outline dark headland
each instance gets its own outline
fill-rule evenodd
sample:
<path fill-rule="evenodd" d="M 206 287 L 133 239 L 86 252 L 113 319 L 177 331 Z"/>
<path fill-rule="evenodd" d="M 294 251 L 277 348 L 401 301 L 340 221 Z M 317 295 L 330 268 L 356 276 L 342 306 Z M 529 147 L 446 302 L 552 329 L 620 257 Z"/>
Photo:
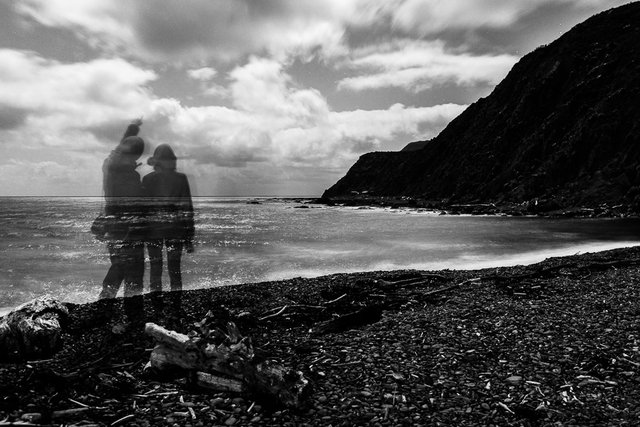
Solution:
<path fill-rule="evenodd" d="M 587 216 L 606 216 L 637 215 L 640 211 L 640 86 L 640 3 L 633 3 L 598 14 L 576 26 L 551 44 L 540 47 L 522 58 L 490 95 L 472 104 L 432 140 L 413 142 L 399 152 L 373 152 L 361 156 L 344 177 L 324 193 L 322 200 L 327 203 L 374 204 L 435 208 L 466 213 L 559 214 Z"/>
<path fill-rule="evenodd" d="M 105 301 L 69 306 L 61 349 L 48 359 L 0 364 L 0 425 L 143 426 L 170 425 L 189 426 L 230 425 L 412 426 L 417 425 L 476 426 L 638 425 L 640 418 L 640 247 L 551 259 L 535 265 L 470 271 L 404 271 L 345 274 L 181 292 L 182 308 L 177 312 L 159 308 L 172 306 L 173 294 L 144 295 L 144 309 L 123 332 L 112 327 L 123 317 L 119 299 L 115 316 L 108 316 Z M 640 83 L 640 3 L 634 3 L 597 15 L 572 29 L 558 40 L 525 56 L 489 96 L 474 103 L 435 138 L 398 153 L 372 153 L 362 156 L 345 177 L 323 194 L 327 203 L 392 203 L 483 213 L 504 209 L 508 213 L 576 212 L 595 216 L 638 214 L 640 203 Z M 181 375 L 162 377 L 143 371 L 155 342 L 139 326 L 150 321 L 186 334 L 211 311 L 220 313 L 222 306 L 263 357 L 302 372 L 312 385 L 308 398 L 297 408 L 277 407 L 250 393 L 214 392 L 195 387 Z M 367 310 L 364 321 L 321 333 L 317 325 Z"/>

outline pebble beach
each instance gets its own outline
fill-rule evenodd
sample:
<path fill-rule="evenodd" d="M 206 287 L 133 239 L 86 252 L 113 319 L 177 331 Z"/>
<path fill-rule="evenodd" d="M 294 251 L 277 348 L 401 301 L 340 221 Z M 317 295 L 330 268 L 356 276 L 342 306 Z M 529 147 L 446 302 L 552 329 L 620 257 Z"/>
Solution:
<path fill-rule="evenodd" d="M 534 265 L 467 271 L 421 271 L 409 270 L 345 274 L 181 292 L 182 306 L 178 311 L 167 310 L 172 294 L 145 295 L 144 312 L 123 331 L 113 332 L 122 312 L 106 317 L 105 301 L 71 306 L 62 349 L 49 360 L 0 364 L 0 425 L 97 425 L 157 426 L 259 425 L 376 426 L 418 425 L 467 426 L 637 425 L 640 415 L 640 346 L 637 326 L 640 313 L 640 251 L 639 247 L 550 259 Z M 210 311 L 224 306 L 233 315 L 242 314 L 238 327 L 266 357 L 302 373 L 310 384 L 309 395 L 299 408 L 273 406 L 248 393 L 216 392 L 195 387 L 182 375 L 160 377 L 143 371 L 155 342 L 143 332 L 144 322 L 152 322 L 185 334 Z M 315 326 L 366 307 L 381 308 L 381 317 L 358 327 L 322 334 L 314 332 Z"/>

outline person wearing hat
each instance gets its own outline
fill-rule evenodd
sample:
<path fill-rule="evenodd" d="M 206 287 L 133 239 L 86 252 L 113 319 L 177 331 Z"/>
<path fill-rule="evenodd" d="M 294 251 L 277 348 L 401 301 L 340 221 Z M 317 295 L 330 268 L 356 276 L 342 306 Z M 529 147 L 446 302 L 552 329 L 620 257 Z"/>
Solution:
<path fill-rule="evenodd" d="M 146 197 L 151 198 L 148 203 L 149 211 L 147 238 L 146 244 L 150 261 L 150 292 L 162 292 L 163 250 L 166 247 L 168 273 L 171 291 L 178 291 L 182 289 L 181 261 L 183 249 L 190 253 L 193 252 L 194 224 L 193 207 L 190 188 L 187 176 L 176 171 L 177 158 L 172 148 L 167 144 L 161 144 L 155 150 L 152 157 L 146 162 L 153 167 L 154 171 L 143 177 L 142 184 Z"/>
<path fill-rule="evenodd" d="M 143 194 L 140 175 L 135 169 L 140 165 L 137 161 L 144 151 L 144 140 L 137 135 L 140 124 L 135 122 L 128 127 L 122 140 L 103 163 L 103 189 L 105 201 L 104 214 L 109 220 L 104 238 L 107 242 L 111 265 L 104 279 L 100 299 L 115 298 L 120 286 L 124 281 L 124 297 L 136 297 L 140 299 L 125 301 L 125 310 L 129 317 L 137 315 L 133 312 L 141 309 L 141 295 L 143 288 L 144 264 L 144 242 L 145 230 L 144 221 L 145 213 L 141 202 Z"/>

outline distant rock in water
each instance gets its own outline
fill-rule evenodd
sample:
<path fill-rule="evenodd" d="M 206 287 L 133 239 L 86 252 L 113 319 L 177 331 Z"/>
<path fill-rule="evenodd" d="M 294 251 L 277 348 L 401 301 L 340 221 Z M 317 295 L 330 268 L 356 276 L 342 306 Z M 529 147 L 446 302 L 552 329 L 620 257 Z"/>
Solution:
<path fill-rule="evenodd" d="M 323 199 L 347 198 L 355 192 L 395 197 L 407 197 L 458 203 L 497 203 L 551 200 L 559 206 L 595 206 L 603 203 L 631 205 L 638 212 L 640 202 L 640 3 L 632 3 L 599 14 L 578 25 L 549 45 L 540 47 L 522 58 L 488 97 L 478 100 L 457 117 L 434 139 L 411 144 L 400 152 L 376 152 L 363 155 L 344 177 L 324 193 Z"/>

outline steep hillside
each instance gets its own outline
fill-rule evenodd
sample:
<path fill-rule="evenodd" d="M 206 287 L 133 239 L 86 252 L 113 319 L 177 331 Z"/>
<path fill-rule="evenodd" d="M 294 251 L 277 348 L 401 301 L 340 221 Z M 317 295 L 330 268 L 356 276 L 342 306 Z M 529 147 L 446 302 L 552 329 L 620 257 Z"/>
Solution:
<path fill-rule="evenodd" d="M 406 145 L 401 151 L 417 151 L 422 149 L 431 141 L 429 140 L 425 140 L 423 141 L 418 141 L 412 142 Z"/>
<path fill-rule="evenodd" d="M 324 193 L 324 198 L 334 198 L 364 191 L 379 196 L 408 196 L 421 199 L 463 203 L 476 202 L 520 202 L 538 199 L 551 199 L 563 206 L 598 205 L 602 203 L 640 205 L 640 3 L 632 3 L 597 15 L 578 25 L 549 45 L 539 48 L 522 58 L 489 96 L 474 103 L 455 119 L 435 138 L 419 150 L 394 153 L 370 153 L 362 156 L 343 178 Z"/>

